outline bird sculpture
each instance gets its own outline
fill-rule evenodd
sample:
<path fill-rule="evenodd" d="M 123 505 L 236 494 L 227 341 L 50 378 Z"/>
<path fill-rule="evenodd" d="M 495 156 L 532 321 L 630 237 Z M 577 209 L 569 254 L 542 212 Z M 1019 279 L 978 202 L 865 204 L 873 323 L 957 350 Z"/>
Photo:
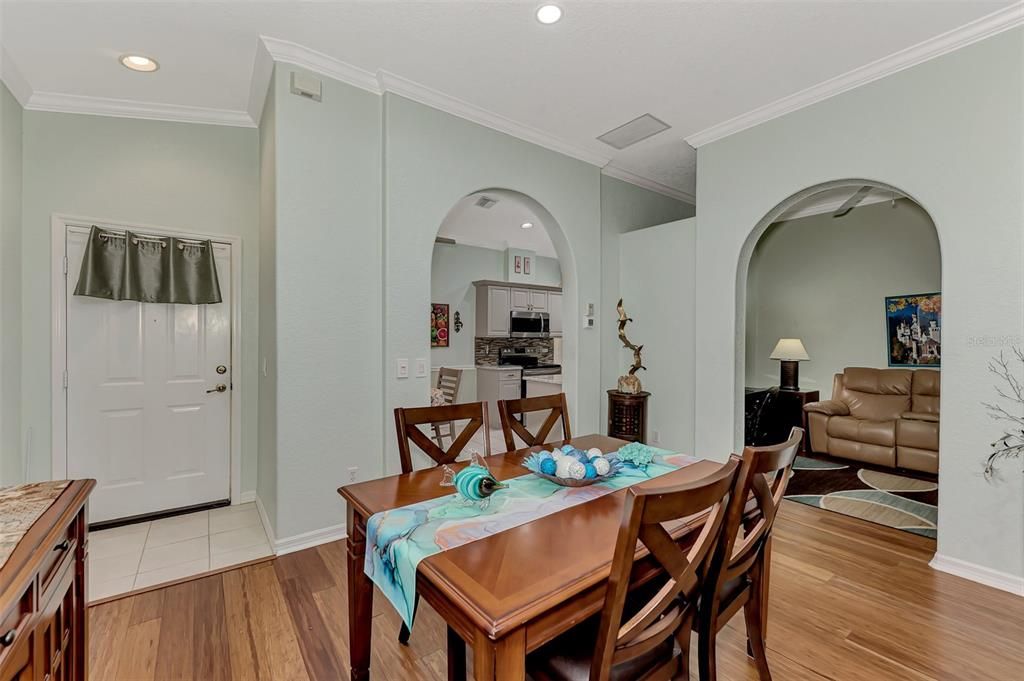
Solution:
<path fill-rule="evenodd" d="M 633 351 L 633 363 L 628 371 L 627 375 L 620 376 L 618 380 L 618 390 L 623 393 L 636 394 L 642 391 L 642 386 L 640 380 L 636 375 L 639 370 L 646 370 L 642 363 L 641 353 L 644 345 L 635 345 L 628 339 L 625 333 L 626 324 L 633 321 L 625 312 L 622 299 L 620 298 L 616 307 L 618 314 L 618 336 L 624 347 Z"/>

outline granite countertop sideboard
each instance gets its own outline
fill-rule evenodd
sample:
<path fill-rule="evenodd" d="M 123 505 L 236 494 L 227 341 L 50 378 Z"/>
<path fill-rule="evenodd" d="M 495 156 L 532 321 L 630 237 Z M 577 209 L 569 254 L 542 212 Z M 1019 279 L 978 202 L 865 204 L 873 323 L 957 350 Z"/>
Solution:
<path fill-rule="evenodd" d="M 32 526 L 50 507 L 71 483 L 67 480 L 31 483 L 4 488 L 0 488 L 0 569 L 4 566 L 22 538 Z"/>

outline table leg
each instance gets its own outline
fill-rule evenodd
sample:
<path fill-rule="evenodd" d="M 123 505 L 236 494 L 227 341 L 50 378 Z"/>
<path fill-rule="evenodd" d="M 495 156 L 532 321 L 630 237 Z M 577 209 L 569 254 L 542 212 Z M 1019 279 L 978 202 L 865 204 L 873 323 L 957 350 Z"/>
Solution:
<path fill-rule="evenodd" d="M 525 629 L 518 629 L 494 642 L 481 632 L 477 632 L 474 642 L 474 673 L 475 681 L 526 681 L 525 664 L 526 648 Z"/>
<path fill-rule="evenodd" d="M 456 631 L 448 626 L 447 631 L 448 681 L 466 681 L 466 647 L 465 643 Z"/>
<path fill-rule="evenodd" d="M 373 586 L 364 570 L 364 563 L 366 547 L 365 519 L 350 506 L 348 511 L 347 570 L 349 621 L 350 675 L 351 681 L 363 681 L 369 679 L 369 672 L 371 649 L 372 611 Z"/>

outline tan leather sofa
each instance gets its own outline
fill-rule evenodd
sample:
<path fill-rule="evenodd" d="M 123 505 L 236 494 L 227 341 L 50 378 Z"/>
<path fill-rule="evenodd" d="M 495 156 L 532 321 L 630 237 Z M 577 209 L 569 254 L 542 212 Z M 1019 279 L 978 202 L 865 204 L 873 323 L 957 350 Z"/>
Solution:
<path fill-rule="evenodd" d="M 806 404 L 811 449 L 816 452 L 877 465 L 938 473 L 940 384 L 939 371 L 926 369 L 910 370 L 898 369 L 846 368 L 842 374 L 835 374 L 832 399 Z"/>

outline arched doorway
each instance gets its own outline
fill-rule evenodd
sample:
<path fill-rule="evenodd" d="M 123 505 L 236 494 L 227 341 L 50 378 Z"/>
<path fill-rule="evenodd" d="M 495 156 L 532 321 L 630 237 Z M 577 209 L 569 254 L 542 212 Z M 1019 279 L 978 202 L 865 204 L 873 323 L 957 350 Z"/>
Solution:
<path fill-rule="evenodd" d="M 796 501 L 933 538 L 937 536 L 939 409 L 941 358 L 941 251 L 935 223 L 925 208 L 897 187 L 870 180 L 848 179 L 814 185 L 783 200 L 759 221 L 743 245 L 737 275 L 736 362 L 744 403 L 736 415 L 744 420 L 744 440 L 781 435 L 751 432 L 775 424 L 788 432 L 790 425 L 804 425 L 811 431 L 787 495 Z M 798 385 L 792 374 L 780 376 L 779 360 L 793 368 L 810 357 Z"/>
<path fill-rule="evenodd" d="M 440 367 L 460 372 L 457 402 L 487 401 L 491 403 L 492 448 L 503 446 L 494 403 L 497 399 L 565 391 L 574 405 L 576 365 L 576 326 L 564 322 L 570 318 L 576 284 L 574 261 L 565 236 L 557 221 L 540 203 L 524 193 L 504 188 L 488 188 L 470 192 L 455 202 L 439 226 L 432 253 L 430 273 L 431 315 L 430 385 L 436 386 Z M 495 366 L 516 360 L 536 362 L 540 366 L 523 370 L 521 379 L 497 381 Z M 550 338 L 511 329 L 521 313 L 545 319 Z"/>

